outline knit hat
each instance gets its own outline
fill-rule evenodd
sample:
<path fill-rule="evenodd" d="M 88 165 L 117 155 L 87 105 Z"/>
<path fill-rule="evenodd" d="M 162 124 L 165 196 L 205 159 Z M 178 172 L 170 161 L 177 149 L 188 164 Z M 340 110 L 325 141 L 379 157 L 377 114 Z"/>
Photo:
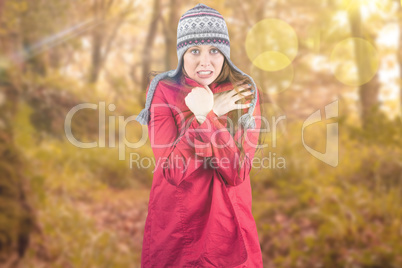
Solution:
<path fill-rule="evenodd" d="M 150 108 L 155 89 L 159 81 L 167 77 L 173 77 L 177 75 L 182 67 L 183 61 L 183 55 L 189 47 L 200 45 L 212 45 L 220 50 L 225 57 L 229 65 L 238 72 L 244 76 L 248 77 L 252 83 L 254 88 L 254 97 L 251 102 L 253 104 L 249 108 L 248 112 L 240 117 L 239 120 L 244 129 L 255 129 L 255 121 L 253 114 L 257 100 L 258 95 L 256 85 L 253 79 L 235 66 L 230 59 L 230 43 L 228 31 L 224 18 L 218 11 L 203 4 L 198 4 L 193 8 L 184 13 L 179 20 L 177 31 L 177 49 L 178 65 L 176 69 L 161 73 L 155 76 L 151 82 L 147 94 L 145 107 L 135 119 L 143 125 L 147 125 L 150 118 Z"/>

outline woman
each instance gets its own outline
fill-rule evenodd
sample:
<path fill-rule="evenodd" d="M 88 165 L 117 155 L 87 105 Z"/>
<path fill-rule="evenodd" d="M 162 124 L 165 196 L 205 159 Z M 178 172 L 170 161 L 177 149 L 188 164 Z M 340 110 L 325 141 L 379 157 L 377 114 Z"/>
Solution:
<path fill-rule="evenodd" d="M 148 124 L 149 135 L 156 162 L 144 234 L 141 265 L 145 267 L 263 267 L 261 253 L 256 226 L 251 210 L 252 199 L 249 173 L 259 137 L 260 121 L 260 104 L 258 91 L 252 78 L 237 68 L 230 60 L 230 44 L 226 24 L 219 12 L 203 4 L 199 4 L 183 14 L 179 22 L 177 33 L 177 43 L 178 65 L 176 69 L 156 75 L 148 87 L 146 107 L 138 116 L 136 120 L 143 124 Z"/>

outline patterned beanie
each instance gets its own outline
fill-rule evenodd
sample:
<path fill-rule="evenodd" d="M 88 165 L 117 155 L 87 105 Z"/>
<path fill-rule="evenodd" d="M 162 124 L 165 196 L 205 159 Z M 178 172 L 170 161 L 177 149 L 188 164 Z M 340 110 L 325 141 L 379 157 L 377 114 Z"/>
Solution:
<path fill-rule="evenodd" d="M 151 82 L 147 94 L 145 107 L 135 119 L 143 125 L 147 125 L 150 118 L 150 108 L 155 89 L 159 81 L 167 77 L 173 77 L 177 75 L 182 67 L 183 55 L 187 49 L 193 46 L 205 44 L 206 45 L 212 45 L 220 50 L 225 57 L 229 65 L 238 72 L 244 76 L 248 77 L 252 83 L 254 88 L 254 97 L 251 102 L 253 104 L 249 108 L 248 112 L 239 118 L 240 124 L 246 129 L 255 129 L 255 121 L 253 114 L 257 100 L 258 94 L 256 85 L 253 79 L 235 66 L 230 59 L 230 41 L 226 23 L 223 17 L 218 11 L 203 4 L 198 4 L 193 8 L 184 13 L 179 20 L 177 31 L 177 49 L 178 65 L 176 69 L 161 73 L 155 76 Z"/>

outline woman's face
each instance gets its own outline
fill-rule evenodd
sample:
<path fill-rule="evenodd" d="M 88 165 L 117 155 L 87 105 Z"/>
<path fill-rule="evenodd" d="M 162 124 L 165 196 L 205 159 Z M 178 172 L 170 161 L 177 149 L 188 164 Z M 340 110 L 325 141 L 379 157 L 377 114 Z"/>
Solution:
<path fill-rule="evenodd" d="M 208 85 L 212 83 L 219 75 L 222 69 L 224 61 L 224 56 L 216 47 L 209 45 L 200 45 L 198 46 L 194 46 L 188 49 L 185 53 L 183 57 L 184 65 L 184 69 L 188 76 L 190 78 L 194 80 L 203 85 Z"/>

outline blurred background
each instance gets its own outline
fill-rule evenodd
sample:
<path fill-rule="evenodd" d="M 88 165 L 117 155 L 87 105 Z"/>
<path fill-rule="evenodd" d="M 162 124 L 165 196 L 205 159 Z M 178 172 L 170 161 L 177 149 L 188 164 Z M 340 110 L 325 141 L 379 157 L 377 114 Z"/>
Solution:
<path fill-rule="evenodd" d="M 154 165 L 146 129 L 133 119 L 144 106 L 148 74 L 152 71 L 165 71 L 177 68 L 176 31 L 180 15 L 200 2 L 177 0 L 91 0 L 79 1 L 51 0 L 0 0 L 0 266 L 8 267 L 140 267 L 141 246 Z M 255 156 L 262 160 L 251 172 L 253 195 L 253 212 L 257 225 L 265 267 L 314 267 L 393 268 L 402 267 L 402 120 L 402 9 L 400 0 L 280 0 L 220 1 L 201 2 L 218 10 L 227 22 L 231 44 L 231 59 L 239 68 L 253 77 L 264 97 L 263 108 L 271 130 L 263 133 L 265 147 Z"/>

